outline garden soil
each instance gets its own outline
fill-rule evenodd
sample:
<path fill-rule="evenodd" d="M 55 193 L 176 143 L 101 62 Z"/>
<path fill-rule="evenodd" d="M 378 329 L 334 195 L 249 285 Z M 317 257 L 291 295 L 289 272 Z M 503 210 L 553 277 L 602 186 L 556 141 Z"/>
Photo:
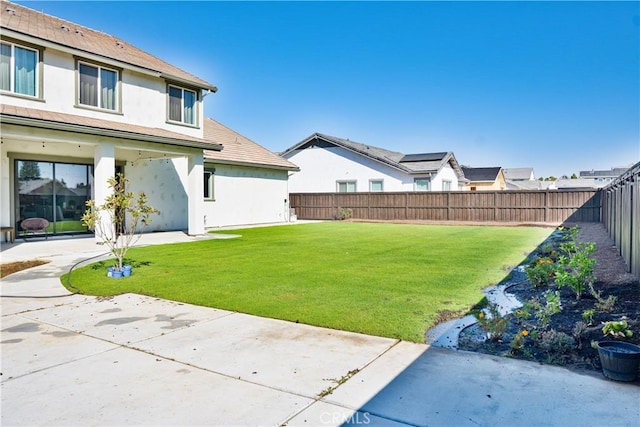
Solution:
<path fill-rule="evenodd" d="M 595 242 L 597 248 L 591 256 L 596 260 L 594 288 L 605 298 L 612 294 L 618 299 L 610 312 L 595 312 L 590 322 L 585 322 L 584 312 L 595 307 L 596 299 L 586 291 L 578 301 L 570 289 L 564 288 L 560 289 L 562 309 L 559 313 L 552 315 L 548 326 L 542 327 L 535 319 L 529 318 L 524 322 L 512 313 L 508 317 L 508 326 L 507 331 L 501 340 L 487 340 L 486 335 L 476 323 L 462 331 L 459 338 L 459 349 L 535 361 L 542 363 L 561 365 L 579 371 L 600 371 L 601 367 L 597 351 L 591 345 L 592 341 L 608 340 L 613 338 L 603 336 L 602 329 L 603 322 L 625 318 L 634 336 L 624 341 L 640 345 L 640 284 L 634 276 L 627 272 L 627 266 L 602 224 L 596 223 L 581 223 L 577 224 L 565 224 L 566 227 L 579 226 L 578 242 Z M 537 298 L 543 298 L 545 291 L 558 289 L 552 284 L 544 289 L 536 289 L 528 280 L 522 268 L 512 270 L 508 283 L 515 283 L 507 288 L 507 292 L 513 294 L 522 302 Z M 561 332 L 574 339 L 574 345 L 545 347 L 539 338 Z M 512 340 L 516 334 L 521 333 L 526 329 L 522 347 L 516 350 L 512 348 Z M 581 332 L 577 330 L 576 326 L 580 322 L 588 323 Z M 635 382 L 640 385 L 640 379 Z"/>

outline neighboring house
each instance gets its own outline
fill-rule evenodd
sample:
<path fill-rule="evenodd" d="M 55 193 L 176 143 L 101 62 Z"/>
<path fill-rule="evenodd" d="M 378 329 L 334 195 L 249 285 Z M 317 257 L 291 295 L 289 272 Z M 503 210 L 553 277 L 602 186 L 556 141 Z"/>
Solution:
<path fill-rule="evenodd" d="M 629 168 L 619 167 L 617 168 L 613 168 L 610 170 L 602 170 L 580 171 L 579 174 L 579 178 L 590 180 L 592 180 L 599 188 L 611 182 L 628 170 Z"/>
<path fill-rule="evenodd" d="M 489 167 L 475 168 L 464 166 L 461 167 L 465 177 L 468 181 L 464 190 L 475 191 L 487 191 L 506 190 L 506 181 L 501 167 Z"/>
<path fill-rule="evenodd" d="M 503 168 L 503 174 L 506 181 L 534 181 L 535 177 L 533 168 Z"/>
<path fill-rule="evenodd" d="M 204 181 L 205 193 L 205 227 L 216 227 L 241 224 L 273 223 L 289 221 L 288 179 L 291 172 L 299 171 L 299 167 L 212 119 L 204 119 L 204 138 L 223 145 L 222 151 L 205 151 L 205 177 Z"/>
<path fill-rule="evenodd" d="M 314 134 L 281 153 L 282 156 L 298 165 L 301 171 L 291 176 L 289 182 L 290 193 L 329 192 L 389 192 L 412 191 L 458 191 L 463 174 L 452 152 L 446 152 L 419 154 L 405 154 L 318 133 Z"/>
<path fill-rule="evenodd" d="M 149 203 L 161 212 L 154 216 L 148 231 L 184 230 L 193 235 L 205 233 L 205 215 L 207 224 L 229 223 L 212 217 L 204 184 L 205 170 L 205 149 L 210 157 L 223 146 L 206 136 L 203 103 L 204 96 L 217 90 L 214 85 L 157 58 L 115 37 L 15 4 L 2 1 L 1 16 L 0 106 L 0 129 L 2 136 L 0 159 L 0 225 L 12 225 L 20 232 L 19 223 L 36 212 L 50 221 L 54 233 L 83 230 L 68 229 L 69 220 L 79 221 L 86 199 L 95 199 L 99 205 L 109 193 L 107 179 L 120 171 L 130 180 L 130 191 L 144 191 L 149 197 Z M 26 190 L 35 179 L 65 183 L 66 191 L 52 185 L 37 195 Z M 280 203 L 287 193 L 279 191 L 273 194 Z M 249 222 L 266 221 L 263 214 L 257 220 L 245 219 Z M 238 190 L 238 198 L 248 197 Z"/>

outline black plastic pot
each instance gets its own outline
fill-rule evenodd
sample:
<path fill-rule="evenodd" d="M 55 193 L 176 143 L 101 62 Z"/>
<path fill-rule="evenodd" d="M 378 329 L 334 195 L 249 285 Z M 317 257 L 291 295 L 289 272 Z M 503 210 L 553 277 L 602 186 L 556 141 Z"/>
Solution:
<path fill-rule="evenodd" d="M 618 381 L 634 381 L 638 374 L 638 370 L 640 366 L 640 346 L 626 342 L 614 341 L 600 341 L 597 345 L 599 355 L 602 366 L 604 376 L 610 379 Z"/>

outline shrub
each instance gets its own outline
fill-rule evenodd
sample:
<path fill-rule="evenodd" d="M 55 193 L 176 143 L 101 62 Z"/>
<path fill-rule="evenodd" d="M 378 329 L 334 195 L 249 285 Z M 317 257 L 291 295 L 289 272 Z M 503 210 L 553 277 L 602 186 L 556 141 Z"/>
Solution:
<path fill-rule="evenodd" d="M 561 249 L 564 254 L 560 256 L 555 274 L 555 281 L 558 287 L 568 286 L 576 293 L 576 299 L 579 299 L 587 286 L 591 289 L 595 279 L 594 274 L 594 269 L 595 259 L 591 258 L 591 254 L 595 251 L 595 243 L 591 242 L 587 243 L 579 243 L 575 240 L 561 244 Z"/>
<path fill-rule="evenodd" d="M 482 329 L 486 332 L 489 339 L 497 341 L 501 339 L 506 331 L 508 326 L 508 320 L 506 316 L 502 316 L 496 303 L 489 303 L 486 308 L 487 314 L 483 310 L 477 315 L 478 323 Z"/>
<path fill-rule="evenodd" d="M 562 356 L 570 352 L 577 346 L 574 338 L 565 333 L 556 331 L 555 329 L 551 329 L 551 330 L 541 333 L 538 344 L 540 348 L 546 351 L 551 362 L 562 360 Z"/>
<path fill-rule="evenodd" d="M 546 258 L 539 258 L 525 268 L 525 272 L 529 280 L 535 288 L 539 288 L 546 287 L 550 282 L 553 279 L 555 270 L 552 259 Z"/>

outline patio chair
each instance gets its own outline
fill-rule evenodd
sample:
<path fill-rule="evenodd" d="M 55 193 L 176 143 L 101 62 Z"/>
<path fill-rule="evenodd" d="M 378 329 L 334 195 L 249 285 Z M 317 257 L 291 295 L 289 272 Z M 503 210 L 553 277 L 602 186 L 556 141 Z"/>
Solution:
<path fill-rule="evenodd" d="M 46 231 L 49 225 L 49 221 L 43 218 L 33 217 L 35 218 L 28 218 L 23 220 L 20 225 L 22 229 L 28 233 L 34 234 L 37 232 L 44 232 L 46 241 L 48 238 Z"/>

